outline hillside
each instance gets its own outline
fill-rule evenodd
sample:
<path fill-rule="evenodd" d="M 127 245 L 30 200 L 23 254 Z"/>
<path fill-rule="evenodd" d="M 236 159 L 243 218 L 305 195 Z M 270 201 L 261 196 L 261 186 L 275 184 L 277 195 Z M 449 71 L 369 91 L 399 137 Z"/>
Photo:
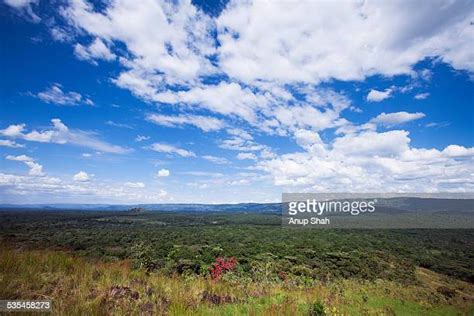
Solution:
<path fill-rule="evenodd" d="M 354 280 L 344 280 L 300 286 L 293 286 L 290 279 L 271 282 L 243 282 L 230 272 L 224 280 L 216 281 L 203 277 L 193 277 L 169 276 L 158 273 L 146 273 L 143 269 L 132 270 L 130 261 L 121 261 L 110 263 L 96 262 L 75 257 L 69 253 L 57 251 L 21 251 L 2 245 L 0 249 L 0 296 L 5 299 L 16 299 L 23 298 L 52 300 L 55 314 L 131 315 L 257 315 L 374 315 L 468 315 L 473 312 L 474 288 L 471 284 L 445 277 L 425 269 L 416 269 L 416 284 L 407 286 L 395 282 L 379 280 L 373 283 Z"/>

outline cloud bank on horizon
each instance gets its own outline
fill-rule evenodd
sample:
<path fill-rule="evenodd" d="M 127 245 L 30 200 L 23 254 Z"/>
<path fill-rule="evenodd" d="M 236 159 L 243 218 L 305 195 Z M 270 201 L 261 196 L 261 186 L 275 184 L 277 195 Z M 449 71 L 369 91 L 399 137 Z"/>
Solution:
<path fill-rule="evenodd" d="M 201 6 L 199 1 L 117 0 L 102 2 L 71 0 L 58 5 L 53 2 L 37 0 L 5 0 L 2 4 L 2 68 L 5 73 L 1 78 L 2 101 L 0 133 L 0 201 L 11 203 L 72 202 L 80 203 L 221 202 L 260 202 L 279 201 L 281 192 L 435 192 L 474 191 L 474 46 L 474 2 L 468 0 L 400 1 L 350 1 L 342 2 L 312 1 L 240 1 L 218 2 L 213 6 Z"/>

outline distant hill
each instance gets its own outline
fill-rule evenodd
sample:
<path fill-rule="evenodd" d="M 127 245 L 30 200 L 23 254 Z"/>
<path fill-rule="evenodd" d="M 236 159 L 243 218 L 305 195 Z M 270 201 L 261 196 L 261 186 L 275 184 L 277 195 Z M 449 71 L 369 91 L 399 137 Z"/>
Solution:
<path fill-rule="evenodd" d="M 127 211 L 133 210 L 148 211 L 163 211 L 204 212 L 281 212 L 282 203 L 250 203 L 228 204 L 189 204 L 178 203 L 174 204 L 136 204 L 132 205 L 120 204 L 0 204 L 0 209 L 4 209 L 61 210 Z M 428 213 L 459 212 L 463 213 L 468 212 L 474 212 L 474 199 L 448 199 L 426 198 L 397 197 L 391 198 L 377 199 L 377 206 L 380 213 L 393 213 L 391 214 L 411 212 Z"/>
<path fill-rule="evenodd" d="M 281 212 L 281 203 L 269 203 L 265 204 L 255 203 L 225 204 L 185 204 L 177 203 L 175 204 L 136 204 L 132 205 L 118 204 L 0 204 L 0 209 L 22 209 L 75 210 L 114 211 L 129 211 L 134 209 L 138 209 L 142 211 L 175 211 L 198 212 L 216 212 L 220 211 L 225 212 Z"/>
<path fill-rule="evenodd" d="M 424 198 L 400 197 L 395 198 L 378 199 L 378 206 L 414 212 L 427 213 L 427 212 L 431 213 L 446 212 L 446 211 L 453 212 L 459 212 L 474 211 L 474 199 L 468 199 Z"/>

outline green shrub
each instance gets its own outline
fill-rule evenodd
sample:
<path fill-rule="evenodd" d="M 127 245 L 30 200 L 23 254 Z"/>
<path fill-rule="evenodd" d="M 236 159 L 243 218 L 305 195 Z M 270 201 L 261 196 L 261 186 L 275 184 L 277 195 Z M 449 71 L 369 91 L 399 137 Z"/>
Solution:
<path fill-rule="evenodd" d="M 145 244 L 142 240 L 134 245 L 131 249 L 133 263 L 135 268 L 143 268 L 147 270 L 152 270 L 156 268 L 156 264 L 153 258 L 152 253 L 152 249 L 151 245 Z"/>
<path fill-rule="evenodd" d="M 318 301 L 314 303 L 313 303 L 310 308 L 309 313 L 310 316 L 322 316 L 326 315 L 324 308 L 324 304 L 322 302 Z"/>

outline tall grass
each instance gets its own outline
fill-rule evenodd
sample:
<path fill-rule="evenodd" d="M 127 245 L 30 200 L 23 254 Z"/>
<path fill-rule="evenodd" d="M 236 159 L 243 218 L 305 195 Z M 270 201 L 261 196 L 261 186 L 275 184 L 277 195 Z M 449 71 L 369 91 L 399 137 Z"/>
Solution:
<path fill-rule="evenodd" d="M 259 282 L 239 281 L 238 279 L 213 281 L 209 278 L 148 273 L 143 270 L 134 270 L 128 261 L 108 263 L 90 261 L 82 257 L 76 257 L 69 253 L 57 251 L 35 251 L 17 250 L 1 245 L 0 250 L 0 299 L 52 299 L 56 314 L 75 315 L 144 315 L 310 315 L 313 306 L 318 302 L 323 304 L 326 315 L 467 315 L 473 311 L 474 287 L 470 284 L 446 278 L 427 270 L 419 270 L 419 284 L 408 286 L 386 281 L 367 282 L 352 280 L 344 280 L 326 284 L 319 284 L 308 287 L 293 287 L 283 282 Z M 441 285 L 448 286 L 457 290 L 457 297 L 447 298 L 435 290 Z"/>

